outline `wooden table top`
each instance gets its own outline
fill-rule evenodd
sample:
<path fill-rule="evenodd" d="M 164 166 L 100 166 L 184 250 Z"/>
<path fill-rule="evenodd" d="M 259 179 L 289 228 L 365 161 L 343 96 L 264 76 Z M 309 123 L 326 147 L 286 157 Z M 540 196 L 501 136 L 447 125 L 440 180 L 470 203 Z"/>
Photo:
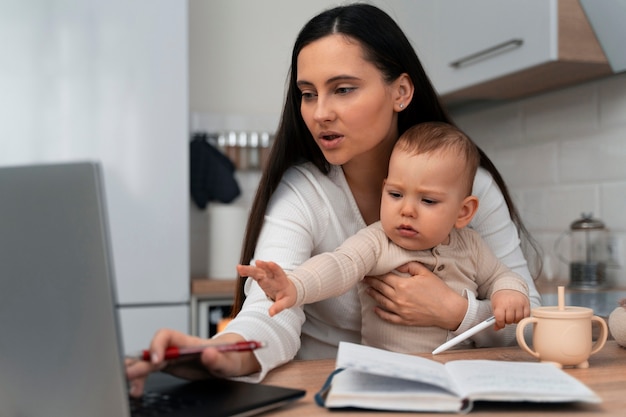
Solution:
<path fill-rule="evenodd" d="M 477 404 L 469 416 L 543 416 L 558 417 L 575 415 L 576 417 L 595 416 L 626 416 L 626 349 L 621 347 L 614 341 L 608 341 L 604 348 L 589 359 L 590 367 L 586 369 L 563 368 L 566 372 L 580 380 L 597 393 L 604 401 L 600 404 L 574 404 L 558 405 L 524 404 L 514 403 L 502 405 Z M 306 361 L 293 361 L 270 372 L 263 383 L 304 389 L 307 393 L 304 399 L 267 413 L 268 416 L 295 416 L 302 417 L 328 415 L 333 417 L 362 415 L 366 413 L 352 412 L 330 411 L 316 405 L 313 398 L 315 394 L 322 386 L 330 372 L 334 369 L 335 359 Z M 441 362 L 462 359 L 482 359 L 516 361 L 535 361 L 532 357 L 517 347 L 507 347 L 449 351 L 436 356 L 425 354 L 419 355 Z M 441 416 L 441 414 L 413 413 L 367 412 L 368 415 L 389 417 L 410 416 Z"/>

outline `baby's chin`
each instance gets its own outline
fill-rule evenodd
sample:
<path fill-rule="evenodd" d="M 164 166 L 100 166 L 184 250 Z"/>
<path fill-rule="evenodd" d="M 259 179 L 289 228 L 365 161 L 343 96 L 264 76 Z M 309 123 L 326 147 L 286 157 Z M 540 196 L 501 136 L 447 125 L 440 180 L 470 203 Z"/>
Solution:
<path fill-rule="evenodd" d="M 394 232 L 390 238 L 393 243 L 407 250 L 414 251 L 430 250 L 433 247 L 420 242 L 418 239 L 401 236 Z"/>

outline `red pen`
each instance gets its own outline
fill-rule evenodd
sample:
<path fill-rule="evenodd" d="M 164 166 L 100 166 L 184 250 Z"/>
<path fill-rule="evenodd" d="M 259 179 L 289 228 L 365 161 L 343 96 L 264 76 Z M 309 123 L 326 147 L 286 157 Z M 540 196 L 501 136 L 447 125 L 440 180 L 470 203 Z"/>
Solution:
<path fill-rule="evenodd" d="M 258 341 L 245 341 L 243 342 L 239 342 L 227 344 L 210 344 L 191 347 L 168 347 L 165 352 L 164 360 L 169 360 L 185 356 L 197 354 L 199 355 L 205 349 L 210 347 L 216 349 L 221 352 L 232 352 L 249 351 L 264 347 L 266 343 Z M 150 361 L 151 353 L 149 350 L 143 350 L 139 356 L 139 358 L 145 361 Z"/>

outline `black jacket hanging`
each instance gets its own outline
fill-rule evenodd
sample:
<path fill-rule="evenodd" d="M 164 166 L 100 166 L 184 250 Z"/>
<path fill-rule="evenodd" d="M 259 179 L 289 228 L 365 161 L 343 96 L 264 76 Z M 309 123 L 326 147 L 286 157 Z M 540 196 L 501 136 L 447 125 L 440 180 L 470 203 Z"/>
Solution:
<path fill-rule="evenodd" d="M 235 167 L 231 160 L 207 141 L 205 135 L 196 135 L 190 144 L 190 186 L 191 196 L 196 205 L 201 209 L 205 209 L 209 201 L 218 201 L 222 203 L 230 203 L 240 195 L 240 188 L 234 175 L 235 171 Z"/>

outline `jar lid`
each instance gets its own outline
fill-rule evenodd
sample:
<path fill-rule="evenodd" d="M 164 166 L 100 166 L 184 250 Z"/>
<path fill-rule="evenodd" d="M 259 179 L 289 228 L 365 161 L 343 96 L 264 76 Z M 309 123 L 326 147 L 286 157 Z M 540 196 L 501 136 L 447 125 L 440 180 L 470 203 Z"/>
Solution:
<path fill-rule="evenodd" d="M 584 318 L 593 316 L 593 309 L 585 307 L 575 306 L 564 306 L 564 310 L 559 310 L 558 306 L 543 306 L 532 309 L 531 315 L 535 317 L 542 318 L 567 319 Z"/>
<path fill-rule="evenodd" d="M 575 221 L 569 226 L 573 230 L 596 230 L 606 228 L 603 222 L 597 219 L 592 219 L 592 213 L 582 213 L 581 216 L 582 218 Z"/>

